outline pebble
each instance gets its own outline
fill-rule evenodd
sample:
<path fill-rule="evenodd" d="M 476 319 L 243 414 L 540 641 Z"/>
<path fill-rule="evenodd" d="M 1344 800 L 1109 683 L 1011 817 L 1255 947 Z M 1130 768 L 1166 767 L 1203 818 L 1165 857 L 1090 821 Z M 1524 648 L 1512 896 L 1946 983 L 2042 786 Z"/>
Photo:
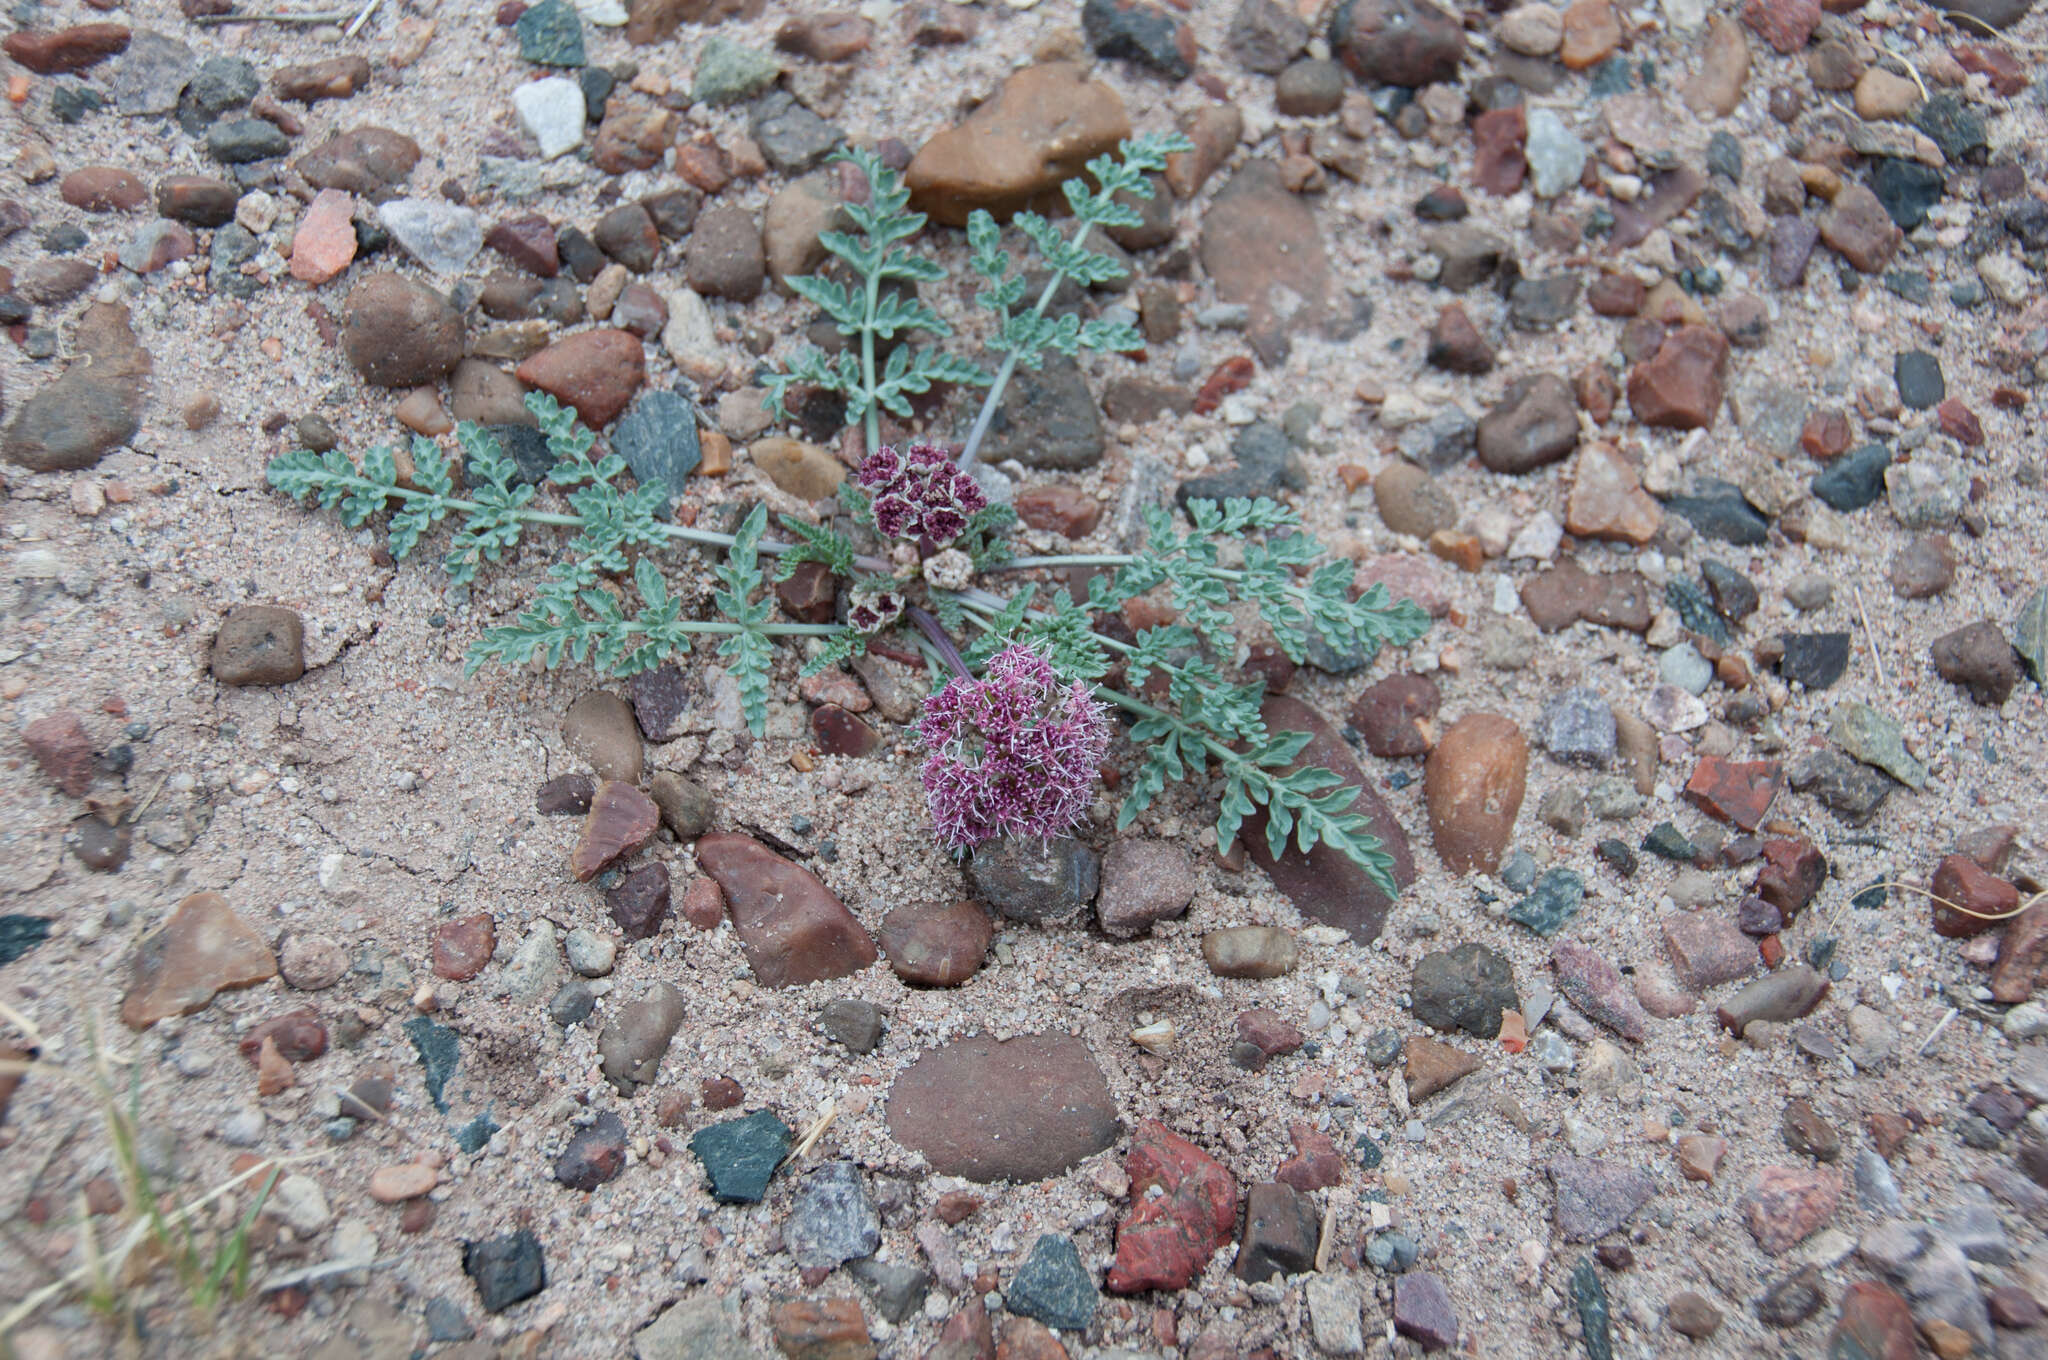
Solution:
<path fill-rule="evenodd" d="M 1397 1333 L 1415 1341 L 1427 1351 L 1445 1350 L 1455 1346 L 1459 1333 L 1459 1322 L 1447 1288 L 1438 1276 L 1428 1271 L 1410 1271 L 1395 1278 L 1393 1290 L 1392 1320 Z"/>
<path fill-rule="evenodd" d="M 1755 1310 L 1760 1320 L 1769 1326 L 1782 1329 L 1796 1327 L 1818 1312 L 1826 1303 L 1817 1268 L 1810 1265 L 1773 1283 L 1756 1302 Z"/>
<path fill-rule="evenodd" d="M 1155 922 L 1183 915 L 1194 897 L 1197 885 L 1192 860 L 1184 849 L 1169 842 L 1150 838 L 1125 838 L 1114 843 L 1102 859 L 1097 914 L 1104 932 L 1115 939 L 1131 939 L 1147 933 Z"/>
<path fill-rule="evenodd" d="M 1538 198 L 1554 198 L 1579 184 L 1588 156 L 1587 146 L 1568 130 L 1557 113 L 1547 108 L 1537 108 L 1529 113 L 1525 153 L 1529 164 L 1532 189 Z"/>
<path fill-rule="evenodd" d="M 1097 57 L 1132 61 L 1174 81 L 1185 79 L 1193 70 L 1197 52 L 1193 30 L 1153 0 L 1085 0 L 1081 16 L 1083 33 Z"/>
<path fill-rule="evenodd" d="M 924 1155 L 934 1172 L 984 1182 L 1003 1180 L 1026 1183 L 1058 1175 L 1113 1144 L 1121 1133 L 1117 1110 L 1101 1071 L 1085 1043 L 1065 1035 L 1025 1034 L 1001 1042 L 984 1033 L 951 1040 L 921 1055 L 896 1078 L 887 1100 L 886 1119 L 891 1135 L 905 1147 Z"/>
<path fill-rule="evenodd" d="M 121 1007 L 121 1019 L 133 1029 L 145 1029 L 170 1016 L 188 1014 L 204 1008 L 219 991 L 250 986 L 276 976 L 277 962 L 266 942 L 215 892 L 200 892 L 184 898 L 163 927 L 138 943 L 129 990 Z"/>
<path fill-rule="evenodd" d="M 1682 1291 L 1666 1301 L 1665 1322 L 1674 1331 L 1695 1341 L 1703 1341 L 1717 1333 L 1723 1321 L 1722 1313 L 1705 1296 L 1693 1291 Z"/>
<path fill-rule="evenodd" d="M 1246 1197 L 1245 1219 L 1234 1273 L 1247 1283 L 1259 1284 L 1278 1276 L 1304 1274 L 1312 1268 L 1319 1235 L 1318 1218 L 1311 1200 L 1283 1182 L 1264 1182 L 1251 1187 Z"/>
<path fill-rule="evenodd" d="M 1739 762 L 1708 755 L 1700 760 L 1683 792 L 1687 800 L 1711 816 L 1747 831 L 1754 831 L 1760 825 L 1784 780 L 1780 766 L 1774 761 Z"/>
<path fill-rule="evenodd" d="M 1583 901 L 1585 888 L 1583 877 L 1572 869 L 1552 868 L 1538 877 L 1531 891 L 1507 909 L 1506 916 L 1543 937 L 1551 936 L 1576 914 Z"/>
<path fill-rule="evenodd" d="M 1403 1051 L 1405 1058 L 1404 1076 L 1408 1098 L 1412 1104 L 1417 1104 L 1479 1069 L 1479 1059 L 1449 1044 L 1417 1034 L 1406 1039 Z"/>
<path fill-rule="evenodd" d="M 434 1167 L 417 1162 L 383 1166 L 373 1173 L 369 1182 L 369 1192 L 373 1200 L 384 1204 L 396 1204 L 428 1194 L 438 1184 L 439 1176 Z"/>
<path fill-rule="evenodd" d="M 1928 778 L 1927 767 L 1905 750 L 1901 731 L 1897 722 L 1866 704 L 1846 700 L 1835 707 L 1828 731 L 1829 738 L 1852 758 L 1884 771 L 1908 786 L 1917 789 L 1924 787 Z"/>
<path fill-rule="evenodd" d="M 1266 363 L 1277 363 L 1288 351 L 1290 334 L 1319 327 L 1325 317 L 1330 279 L 1326 250 L 1313 209 L 1283 184 L 1279 166 L 1267 158 L 1247 161 L 1215 194 L 1202 218 L 1197 252 L 1221 302 L 1248 307 L 1247 336 Z"/>
<path fill-rule="evenodd" d="M 391 388 L 410 388 L 432 383 L 453 370 L 463 356 L 463 320 L 443 295 L 419 283 L 391 272 L 377 272 L 362 278 L 351 291 L 343 306 L 342 345 L 349 360 L 366 383 Z"/>
<path fill-rule="evenodd" d="M 1720 1006 L 1716 1014 L 1720 1024 L 1739 1039 L 1748 1025 L 1756 1021 L 1783 1022 L 1802 1018 L 1816 1007 L 1829 989 L 1828 979 L 1806 965 L 1795 965 L 1750 983 Z"/>
<path fill-rule="evenodd" d="M 851 1161 L 838 1160 L 825 1163 L 806 1175 L 798 1186 L 782 1230 L 785 1248 L 800 1267 L 833 1269 L 844 1263 L 873 1255 L 880 1246 L 880 1217 L 857 1168 Z"/>
<path fill-rule="evenodd" d="M 1110 152 L 1131 130 L 1121 99 L 1110 86 L 1089 79 L 1081 66 L 1056 61 L 1028 67 L 1008 77 L 998 91 L 959 124 L 934 136 L 920 149 L 904 176 L 915 209 L 946 225 L 963 226 L 970 211 L 980 207 L 1005 217 L 1082 171 L 1088 158 Z"/>
<path fill-rule="evenodd" d="M 1703 116 L 1727 117 L 1739 106 L 1751 63 L 1750 47 L 1741 27 L 1731 15 L 1719 14 L 1708 25 L 1698 68 L 1682 87 L 1682 97 L 1689 108 Z"/>
<path fill-rule="evenodd" d="M 1954 580 L 1957 564 L 1956 551 L 1948 535 L 1936 532 L 1915 534 L 1894 556 L 1888 568 L 1888 578 L 1895 595 L 1902 599 L 1929 599 L 1945 594 Z"/>
<path fill-rule="evenodd" d="M 627 1133 L 624 1123 L 614 1111 L 606 1110 L 598 1113 L 593 1121 L 574 1135 L 554 1165 L 554 1178 L 568 1189 L 589 1192 L 614 1179 L 625 1169 Z"/>
<path fill-rule="evenodd" d="M 542 0 L 522 12 L 513 25 L 518 40 L 521 59 L 534 64 L 576 68 L 585 65 L 586 58 L 583 34 L 577 9 L 566 0 Z"/>
<path fill-rule="evenodd" d="M 883 1019 L 880 1010 L 870 1002 L 854 998 L 838 998 L 826 1004 L 820 1013 L 819 1026 L 823 1032 L 857 1055 L 866 1055 L 880 1043 L 883 1031 Z"/>
<path fill-rule="evenodd" d="M 699 864 L 724 890 L 731 919 L 757 982 L 764 987 L 785 987 L 845 976 L 867 967 L 878 957 L 874 942 L 842 903 L 810 870 L 778 855 L 751 837 L 735 833 L 716 833 L 700 838 L 695 845 Z"/>
<path fill-rule="evenodd" d="M 845 1357 L 849 1360 L 872 1360 L 876 1353 L 858 1302 L 850 1297 L 819 1300 L 794 1299 L 774 1304 L 769 1313 L 770 1329 L 780 1352 L 791 1357 Z"/>
<path fill-rule="evenodd" d="M 994 934 L 994 925 L 987 912 L 974 902 L 908 904 L 891 909 L 876 932 L 879 946 L 897 975 L 912 986 L 949 987 L 961 985 L 981 967 Z"/>
<path fill-rule="evenodd" d="M 568 77 L 552 76 L 520 85 L 512 92 L 512 101 L 521 123 L 538 144 L 542 159 L 552 159 L 574 149 L 582 143 L 586 118 L 584 97 L 577 81 Z"/>
<path fill-rule="evenodd" d="M 1631 1041 L 1639 1042 L 1647 1037 L 1649 1018 L 1615 966 L 1594 950 L 1568 940 L 1559 940 L 1552 945 L 1551 961 L 1560 992 L 1591 1019 Z"/>
<path fill-rule="evenodd" d="M 1554 374 L 1540 374 L 1513 381 L 1502 397 L 1477 423 L 1476 442 L 1480 462 L 1494 472 L 1523 474 L 1565 458 L 1578 446 L 1579 430 L 1576 398 L 1569 383 Z"/>
<path fill-rule="evenodd" d="M 286 937 L 279 948 L 279 972 L 288 986 L 300 991 L 319 991 L 334 986 L 346 972 L 349 965 L 347 953 L 338 942 L 324 936 L 294 934 Z"/>
<path fill-rule="evenodd" d="M 604 890 L 607 910 L 627 941 L 646 939 L 657 935 L 668 915 L 671 903 L 671 883 L 669 870 L 665 862 L 655 861 L 637 867 L 622 877 L 617 884 Z M 592 974 L 576 963 L 578 935 L 587 933 L 580 929 L 571 933 L 569 945 L 572 966 L 589 976 L 603 976 L 602 972 Z M 585 945 L 585 953 L 594 966 L 602 956 L 605 972 L 609 972 L 610 956 Z"/>
<path fill-rule="evenodd" d="M 583 977 L 601 977 L 609 975 L 614 965 L 617 945 L 585 927 L 577 927 L 568 932 L 563 942 L 565 954 L 572 970 Z"/>
<path fill-rule="evenodd" d="M 1586 686 L 1578 686 L 1563 691 L 1547 703 L 1537 723 L 1537 740 L 1556 759 L 1563 762 L 1604 767 L 1612 763 L 1616 753 L 1616 726 L 1612 710 L 1598 691 Z"/>
<path fill-rule="evenodd" d="M 1282 976 L 1294 969 L 1298 952 L 1294 937 L 1282 928 L 1262 926 L 1238 926 L 1209 931 L 1202 936 L 1202 953 L 1211 972 L 1216 976 L 1253 979 L 1269 979 Z"/>
<path fill-rule="evenodd" d="M 153 367 L 150 354 L 138 344 L 130 327 L 127 309 L 117 304 L 97 303 L 88 309 L 73 333 L 74 359 L 61 374 L 20 404 L 0 441 L 6 460 L 34 471 L 79 471 L 94 466 L 106 453 L 132 439 L 140 427 L 147 376 Z"/>
<path fill-rule="evenodd" d="M 551 1019 L 562 1028 L 567 1029 L 587 1019 L 595 1009 L 597 998 L 594 988 L 587 982 L 579 978 L 565 983 L 548 1002 L 548 1012 Z"/>
<path fill-rule="evenodd" d="M 1363 82 L 1418 89 L 1441 82 L 1454 81 L 1465 49 L 1465 38 L 1459 19 L 1428 0 L 1361 0 L 1336 10 L 1328 35 L 1334 54 Z"/>
<path fill-rule="evenodd" d="M 1500 1035 L 1502 1011 L 1519 1008 L 1510 961 L 1480 943 L 1469 943 L 1423 956 L 1415 965 L 1410 981 L 1411 1009 L 1417 1019 L 1439 1030 L 1461 1030 L 1478 1038 L 1491 1039 Z"/>
<path fill-rule="evenodd" d="M 577 843 L 570 856 L 570 870 L 578 882 L 588 882 L 615 861 L 633 853 L 650 840 L 659 822 L 659 810 L 654 802 L 632 785 L 619 781 L 603 781 L 594 794 Z"/>
<path fill-rule="evenodd" d="M 977 898 L 1008 919 L 1034 924 L 1066 919 L 1095 899 L 1100 881 L 1100 861 L 1095 852 L 1076 839 L 1001 838 L 978 847 L 966 864 L 967 879 Z"/>
<path fill-rule="evenodd" d="M 1497 714 L 1478 713 L 1465 716 L 1445 731 L 1425 764 L 1424 787 L 1433 839 L 1438 855 L 1453 873 L 1465 874 L 1477 870 L 1492 872 L 1498 868 L 1523 798 L 1528 764 L 1527 740 L 1511 720 Z"/>
<path fill-rule="evenodd" d="M 1741 1202 L 1745 1223 L 1761 1249 L 1770 1256 L 1782 1255 L 1831 1221 L 1840 1200 L 1841 1180 L 1835 1173 L 1823 1169 L 1768 1166 L 1759 1171 Z"/>
<path fill-rule="evenodd" d="M 1092 1274 L 1082 1262 L 1072 1238 L 1049 1232 L 1038 1237 L 1023 1264 L 1016 1271 L 1002 1297 L 1007 1311 L 1063 1330 L 1082 1331 L 1093 1321 L 1100 1300 Z"/>
<path fill-rule="evenodd" d="M 739 204 L 721 203 L 708 208 L 696 221 L 686 252 L 684 271 L 689 288 L 699 295 L 745 302 L 758 297 L 766 276 L 766 259 L 760 229 L 750 211 Z"/>
<path fill-rule="evenodd" d="M 131 42 L 131 31 L 125 26 L 109 23 L 90 23 L 53 30 L 21 30 L 9 35 L 2 46 L 9 57 L 28 70 L 41 75 L 70 74 L 85 70 L 127 50 Z"/>
<path fill-rule="evenodd" d="M 1183 1289 L 1199 1276 L 1212 1255 L 1229 1241 L 1236 1224 L 1237 1183 L 1219 1161 L 1150 1118 L 1139 1124 L 1124 1166 L 1130 1183 L 1130 1207 L 1116 1229 L 1116 1257 L 1104 1284 L 1113 1293 L 1128 1294 L 1157 1289 Z"/>
<path fill-rule="evenodd" d="M 1819 238 L 1857 269 L 1868 274 L 1879 274 L 1889 266 L 1903 240 L 1903 233 L 1884 204 L 1871 189 L 1861 184 L 1850 184 L 1843 188 L 1819 219 Z"/>
<path fill-rule="evenodd" d="M 656 983 L 641 999 L 622 1007 L 601 1033 L 598 1042 L 604 1076 L 621 1096 L 631 1096 L 637 1087 L 654 1084 L 663 1057 L 687 1013 L 683 995 L 668 982 Z"/>
<path fill-rule="evenodd" d="M 1425 676 L 1402 674 L 1388 677 L 1365 690 L 1353 704 L 1349 717 L 1352 725 L 1360 732 L 1369 751 L 1385 759 L 1425 755 L 1430 745 L 1428 729 L 1440 701 L 1437 687 Z"/>
<path fill-rule="evenodd" d="M 297 612 L 279 605 L 241 605 L 230 611 L 220 625 L 211 648 L 209 669 L 220 684 L 235 686 L 272 686 L 292 683 L 304 673 L 304 625 Z"/>
<path fill-rule="evenodd" d="M 582 331 L 557 341 L 523 361 L 515 371 L 519 381 L 542 390 L 575 409 L 581 422 L 592 429 L 603 429 L 621 414 L 645 380 L 645 358 L 641 338 L 627 331 L 610 327 Z"/>
<path fill-rule="evenodd" d="M 463 1269 L 475 1284 L 481 1306 L 488 1313 L 497 1314 L 541 1292 L 547 1286 L 542 1243 L 531 1230 L 522 1228 L 516 1232 L 480 1241 L 464 1242 Z"/>
<path fill-rule="evenodd" d="M 1570 1156 L 1551 1159 L 1543 1168 L 1555 1187 L 1555 1222 L 1558 1231 L 1566 1242 L 1593 1242 L 1621 1228 L 1656 1192 L 1656 1183 L 1648 1173 L 1591 1157 Z"/>
<path fill-rule="evenodd" d="M 1667 334 L 1653 356 L 1632 368 L 1626 385 L 1629 403 L 1638 420 L 1648 426 L 1678 429 L 1711 428 L 1723 400 L 1723 372 L 1729 344 L 1717 327 L 1685 323 Z"/>
<path fill-rule="evenodd" d="M 1694 912 L 1682 911 L 1664 917 L 1661 924 L 1665 949 L 1680 980 L 1696 991 L 1743 979 L 1754 973 L 1758 962 L 1757 946 L 1730 917 L 1708 910 Z"/>
<path fill-rule="evenodd" d="M 1293 7 L 1275 0 L 1244 0 L 1237 8 L 1225 35 L 1225 47 L 1234 60 L 1247 71 L 1267 75 L 1277 75 L 1307 48 L 1310 37 L 1309 25 L 1295 14 Z"/>

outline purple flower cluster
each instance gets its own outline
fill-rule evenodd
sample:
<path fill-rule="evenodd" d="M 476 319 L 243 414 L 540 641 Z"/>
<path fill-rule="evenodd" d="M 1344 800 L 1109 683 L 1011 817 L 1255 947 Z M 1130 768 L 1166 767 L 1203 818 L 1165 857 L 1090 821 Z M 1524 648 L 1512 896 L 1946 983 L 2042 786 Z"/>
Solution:
<path fill-rule="evenodd" d="M 900 453 L 891 446 L 883 446 L 863 460 L 856 477 L 860 485 L 871 493 L 875 525 L 884 536 L 915 543 L 922 539 L 940 547 L 950 543 L 966 530 L 969 517 L 986 506 L 986 496 L 972 478 L 957 467 L 943 450 L 928 444 L 915 444 Z"/>
<path fill-rule="evenodd" d="M 901 595 L 891 590 L 864 585 L 856 585 L 850 592 L 847 620 L 855 630 L 866 633 L 875 632 L 902 617 L 905 603 Z"/>
<path fill-rule="evenodd" d="M 1063 681 L 1046 657 L 1024 645 L 1012 645 L 993 657 L 983 678 L 958 677 L 926 700 L 917 731 L 928 753 L 921 774 L 937 838 L 956 853 L 1004 835 L 1055 837 L 1068 833 L 1084 817 L 1111 735 L 1106 710 L 1084 683 Z"/>

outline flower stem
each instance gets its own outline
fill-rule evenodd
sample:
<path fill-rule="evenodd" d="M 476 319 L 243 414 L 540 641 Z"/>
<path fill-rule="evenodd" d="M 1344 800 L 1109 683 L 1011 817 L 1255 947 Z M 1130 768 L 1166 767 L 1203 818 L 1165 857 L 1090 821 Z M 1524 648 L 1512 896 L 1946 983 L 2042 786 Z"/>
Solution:
<path fill-rule="evenodd" d="M 862 330 L 862 354 L 864 382 L 868 398 L 864 422 L 867 452 L 872 452 L 880 446 L 879 433 L 879 407 L 874 395 L 877 390 L 874 322 L 879 300 L 879 274 L 869 274 L 865 286 L 865 308 Z"/>
<path fill-rule="evenodd" d="M 1006 355 L 977 415 L 958 460 L 961 468 L 970 468 L 975 461 L 1003 395 L 1020 359 L 1020 350 L 1012 349 Z M 1039 296 L 1031 314 L 1035 319 L 1043 315 L 1065 277 L 1056 270 Z M 1076 250 L 1082 246 L 1092 228 L 1092 223 L 1084 222 L 1070 243 Z"/>
<path fill-rule="evenodd" d="M 972 679 L 972 674 L 957 647 L 936 618 L 921 607 L 913 605 L 905 608 L 905 616 L 920 630 L 951 669 L 961 678 Z"/>

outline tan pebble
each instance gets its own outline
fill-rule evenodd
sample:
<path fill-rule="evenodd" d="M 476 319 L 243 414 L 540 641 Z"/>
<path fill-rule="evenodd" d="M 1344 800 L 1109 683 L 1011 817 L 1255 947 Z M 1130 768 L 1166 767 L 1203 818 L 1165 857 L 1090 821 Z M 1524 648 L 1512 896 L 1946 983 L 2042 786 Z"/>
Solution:
<path fill-rule="evenodd" d="M 371 1177 L 369 1188 L 371 1197 L 379 1203 L 394 1204 L 417 1198 L 430 1192 L 438 1183 L 438 1174 L 434 1168 L 418 1163 L 410 1163 L 379 1168 Z"/>

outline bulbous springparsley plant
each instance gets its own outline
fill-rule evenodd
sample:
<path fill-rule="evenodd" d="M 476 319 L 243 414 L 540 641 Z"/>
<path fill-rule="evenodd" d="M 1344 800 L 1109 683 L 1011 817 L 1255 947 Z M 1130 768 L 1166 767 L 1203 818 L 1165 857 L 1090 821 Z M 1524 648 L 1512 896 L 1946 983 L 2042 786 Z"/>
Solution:
<path fill-rule="evenodd" d="M 981 678 L 959 674 L 925 702 L 917 731 L 928 754 L 920 772 L 938 841 L 958 854 L 1000 836 L 1060 837 L 1075 829 L 1086 813 L 1111 738 L 1107 710 L 1085 682 L 1062 679 L 1047 657 L 1027 645 L 1010 645 L 990 659 Z"/>
<path fill-rule="evenodd" d="M 1328 769 L 1296 766 L 1310 734 L 1269 731 L 1262 716 L 1263 682 L 1241 670 L 1240 634 L 1260 626 L 1297 665 L 1315 648 L 1358 664 L 1424 634 L 1428 616 L 1378 585 L 1353 599 L 1351 564 L 1329 559 L 1290 508 L 1267 499 L 1189 500 L 1185 534 L 1164 506 L 1143 511 L 1144 543 L 1129 553 L 1015 556 L 1007 539 L 1017 516 L 989 497 L 971 471 L 1010 376 L 1053 352 L 1136 352 L 1143 341 L 1129 324 L 1045 314 L 1062 282 L 1087 287 L 1120 276 L 1123 266 L 1083 246 L 1092 230 L 1141 222 L 1121 196 L 1151 197 L 1148 179 L 1186 139 L 1155 134 L 1128 141 L 1063 187 L 1078 226 L 1071 237 L 1028 211 L 1012 219 L 1052 275 L 1031 306 L 994 218 L 976 211 L 966 227 L 998 372 L 909 340 L 952 333 L 914 287 L 944 280 L 944 269 L 903 246 L 925 227 L 898 175 L 863 149 L 840 153 L 867 177 L 868 202 L 843 206 L 855 229 L 819 237 L 840 263 L 830 274 L 790 280 L 852 342 L 835 358 L 806 347 L 766 380 L 775 410 L 797 384 L 839 393 L 872 452 L 840 491 L 843 513 L 822 522 L 783 514 L 784 540 L 767 536 L 767 509 L 757 503 L 731 534 L 667 520 L 667 488 L 618 486 L 625 464 L 545 393 L 527 396 L 555 462 L 540 484 L 526 484 L 493 437 L 467 421 L 455 430 L 460 462 L 424 435 L 411 441 L 412 475 L 402 481 L 392 449 L 284 453 L 268 467 L 270 483 L 295 498 L 312 497 L 354 528 L 389 510 L 389 551 L 403 559 L 446 519 L 456 522 L 442 559 L 451 584 L 465 587 L 539 525 L 571 530 L 533 599 L 510 620 L 479 629 L 468 665 L 585 662 L 613 676 L 645 672 L 709 636 L 737 682 L 748 727 L 764 734 L 777 640 L 803 639 L 809 676 L 858 655 L 884 634 L 925 657 L 935 684 L 918 726 L 935 839 L 957 853 L 999 835 L 1063 835 L 1083 819 L 1114 741 L 1107 709 L 1120 709 L 1130 750 L 1117 827 L 1129 827 L 1170 784 L 1206 783 L 1214 797 L 1219 848 L 1259 817 L 1272 855 L 1326 845 L 1352 858 L 1392 897 L 1391 859 L 1352 806 L 1357 792 Z M 935 445 L 883 446 L 879 413 L 910 419 L 909 398 L 939 383 L 989 388 L 957 459 Z M 776 619 L 762 558 L 779 558 L 777 580 L 815 562 L 843 582 L 837 621 L 817 624 Z M 1131 634 L 1120 626 L 1123 605 L 1142 595 L 1171 606 L 1172 621 Z M 723 552 L 713 571 L 664 572 L 664 556 L 677 546 Z M 1084 595 L 1027 577 L 1092 568 Z"/>

